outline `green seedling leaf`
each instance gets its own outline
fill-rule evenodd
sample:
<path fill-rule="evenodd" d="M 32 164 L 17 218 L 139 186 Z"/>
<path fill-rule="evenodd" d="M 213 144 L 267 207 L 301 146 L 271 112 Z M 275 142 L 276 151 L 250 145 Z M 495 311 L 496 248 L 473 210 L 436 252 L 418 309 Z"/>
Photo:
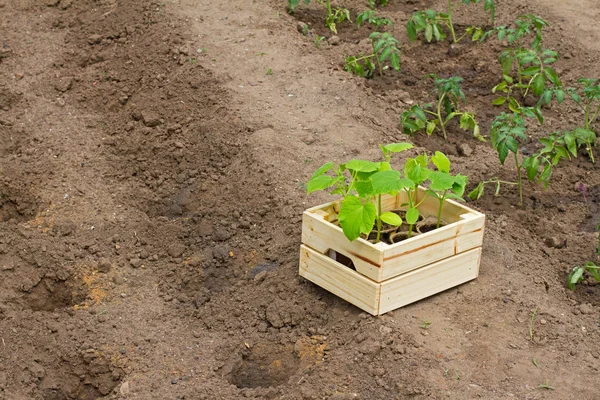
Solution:
<path fill-rule="evenodd" d="M 384 149 L 390 152 L 397 153 L 405 151 L 414 148 L 413 144 L 401 142 L 402 143 L 394 143 L 383 146 Z"/>
<path fill-rule="evenodd" d="M 324 190 L 330 187 L 335 183 L 335 179 L 329 176 L 325 175 L 321 175 L 310 179 L 306 185 L 307 193 L 309 194 L 316 191 Z"/>
<path fill-rule="evenodd" d="M 373 228 L 377 214 L 376 207 L 370 203 L 364 203 L 360 198 L 353 196 L 347 196 L 342 202 L 342 203 L 338 217 L 340 224 L 345 235 L 350 241 L 355 241 L 361 234 L 368 234 Z"/>
<path fill-rule="evenodd" d="M 544 91 L 545 86 L 546 82 L 546 76 L 541 74 L 537 74 L 532 80 L 531 83 L 531 89 L 533 93 L 537 96 L 541 96 Z"/>
<path fill-rule="evenodd" d="M 483 182 L 479 182 L 475 189 L 468 193 L 468 198 L 474 201 L 479 199 L 483 196 L 484 192 L 484 186 Z"/>
<path fill-rule="evenodd" d="M 353 159 L 353 160 L 348 161 L 345 165 L 347 169 L 358 172 L 372 172 L 377 171 L 380 167 L 380 163 L 376 162 L 369 162 L 371 161 Z"/>
<path fill-rule="evenodd" d="M 407 209 L 405 218 L 407 223 L 410 225 L 414 225 L 418 220 L 420 214 L 417 208 L 412 207 Z"/>
<path fill-rule="evenodd" d="M 450 162 L 446 155 L 442 152 L 436 151 L 434 155 L 431 158 L 431 160 L 438 170 L 445 173 L 449 173 L 450 171 Z"/>
<path fill-rule="evenodd" d="M 317 169 L 310 179 L 312 179 L 325 174 L 327 172 L 333 168 L 333 164 L 332 162 L 328 162 Z"/>
<path fill-rule="evenodd" d="M 380 215 L 381 220 L 386 223 L 393 226 L 399 226 L 402 224 L 402 220 L 400 216 L 398 214 L 391 212 L 385 212 Z"/>
<path fill-rule="evenodd" d="M 437 192 L 441 192 L 452 189 L 455 182 L 454 177 L 447 173 L 439 171 L 434 171 L 429 175 L 430 185 L 430 189 Z"/>
<path fill-rule="evenodd" d="M 492 105 L 493 105 L 497 106 L 502 105 L 506 102 L 506 98 L 504 97 L 499 97 L 492 101 Z"/>
<path fill-rule="evenodd" d="M 395 170 L 388 170 L 386 171 L 378 172 L 372 175 L 370 179 L 372 184 L 373 191 L 373 195 L 376 195 L 386 193 L 394 194 L 403 189 L 402 179 L 400 177 L 400 172 Z"/>

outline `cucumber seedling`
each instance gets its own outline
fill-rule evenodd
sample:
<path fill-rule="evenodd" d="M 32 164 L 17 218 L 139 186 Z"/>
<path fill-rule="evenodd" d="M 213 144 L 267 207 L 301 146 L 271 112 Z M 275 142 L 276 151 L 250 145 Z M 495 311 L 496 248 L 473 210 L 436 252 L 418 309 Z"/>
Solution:
<path fill-rule="evenodd" d="M 345 21 L 351 22 L 349 10 L 341 7 L 333 8 L 331 4 L 331 0 L 316 0 L 316 2 L 325 7 L 326 11 L 325 26 L 330 29 L 333 33 L 337 34 L 337 29 L 336 24 L 339 24 Z M 288 11 L 291 15 L 296 8 L 301 0 L 288 0 Z M 309 4 L 311 0 L 304 0 L 304 4 Z"/>
<path fill-rule="evenodd" d="M 427 134 L 431 135 L 436 129 L 440 129 L 444 138 L 447 138 L 446 126 L 453 118 L 458 117 L 461 128 L 465 130 L 471 130 L 475 138 L 485 142 L 485 138 L 480 133 L 480 128 L 473 114 L 459 109 L 459 104 L 465 102 L 466 98 L 461 86 L 463 80 L 459 77 L 441 78 L 434 74 L 427 75 L 432 78 L 436 89 L 437 101 L 435 106 L 431 104 L 419 105 L 414 106 L 400 114 L 400 123 L 405 134 L 413 135 L 417 132 L 424 129 Z M 427 115 L 434 118 L 428 119 Z"/>
<path fill-rule="evenodd" d="M 453 176 L 450 172 L 450 161 L 444 153 L 437 151 L 431 158 L 432 163 L 436 166 L 437 170 L 430 173 L 429 176 L 430 184 L 426 194 L 433 196 L 439 200 L 439 205 L 437 215 L 437 223 L 436 228 L 439 228 L 441 223 L 441 215 L 444 202 L 447 199 L 452 199 L 461 200 L 464 193 L 468 178 L 460 174 Z"/>
<path fill-rule="evenodd" d="M 381 162 L 374 162 L 354 159 L 336 167 L 333 163 L 329 162 L 320 167 L 312 176 L 307 185 L 307 190 L 309 194 L 316 191 L 331 189 L 331 193 L 341 195 L 342 200 L 338 215 L 338 219 L 344 235 L 352 242 L 363 234 L 368 235 L 376 224 L 377 230 L 376 242 L 380 241 L 383 222 L 393 226 L 398 226 L 402 225 L 402 219 L 398 214 L 391 212 L 382 212 L 381 199 L 383 194 L 395 195 L 406 186 L 407 182 L 401 181 L 399 172 L 391 168 L 390 161 L 392 154 L 405 151 L 413 147 L 411 143 L 395 143 L 381 147 L 385 160 Z M 327 175 L 330 171 L 334 176 Z"/>
<path fill-rule="evenodd" d="M 393 27 L 392 21 L 387 18 L 381 17 L 377 15 L 373 9 L 364 11 L 357 15 L 356 22 L 359 29 L 363 23 L 368 23 L 372 25 L 376 29 L 374 30 L 379 30 L 382 26 L 386 26 Z"/>
<path fill-rule="evenodd" d="M 346 57 L 344 67 L 346 71 L 351 72 L 361 77 L 372 78 L 376 67 L 381 77 L 384 69 L 388 68 L 388 64 L 396 71 L 400 71 L 400 57 L 401 53 L 398 47 L 401 44 L 392 35 L 386 32 L 373 32 L 370 36 L 372 47 L 372 53 L 365 56 L 350 56 Z"/>
<path fill-rule="evenodd" d="M 439 42 L 445 39 L 444 26 L 449 30 L 452 39 L 452 43 L 458 43 L 467 35 L 471 36 L 473 41 L 479 40 L 484 34 L 482 28 L 474 26 L 467 27 L 463 35 L 457 37 L 454 26 L 453 19 L 454 4 L 452 0 L 448 0 L 446 12 L 439 12 L 430 9 L 413 13 L 406 26 L 408 36 L 414 42 L 417 38 L 417 34 L 423 31 L 426 41 L 430 42 L 434 39 Z M 495 4 L 493 0 L 462 0 L 462 4 L 484 3 L 484 10 L 489 12 L 492 23 L 495 17 Z"/>

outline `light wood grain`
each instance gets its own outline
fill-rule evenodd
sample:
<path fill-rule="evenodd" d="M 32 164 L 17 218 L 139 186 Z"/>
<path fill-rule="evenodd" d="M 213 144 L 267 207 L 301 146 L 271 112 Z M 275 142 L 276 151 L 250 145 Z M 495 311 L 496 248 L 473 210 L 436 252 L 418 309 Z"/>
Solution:
<path fill-rule="evenodd" d="M 381 286 L 380 303 L 378 313 L 382 314 L 430 296 L 476 278 L 478 275 L 481 252 L 481 248 L 477 248 L 429 265 L 384 282 Z"/>
<path fill-rule="evenodd" d="M 378 314 L 379 302 L 380 284 L 376 283 L 353 270 L 338 263 L 330 258 L 311 249 L 305 246 L 301 246 L 300 253 L 300 267 L 299 274 L 309 280 L 341 298 L 374 315 Z"/>

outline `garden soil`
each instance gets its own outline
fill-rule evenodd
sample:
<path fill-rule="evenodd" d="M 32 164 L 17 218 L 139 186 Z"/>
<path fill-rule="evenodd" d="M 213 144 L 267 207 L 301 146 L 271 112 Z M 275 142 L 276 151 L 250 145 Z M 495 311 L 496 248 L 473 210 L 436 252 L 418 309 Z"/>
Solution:
<path fill-rule="evenodd" d="M 451 123 L 447 142 L 436 136 L 407 137 L 398 128 L 398 115 L 413 104 L 431 101 L 431 84 L 424 75 L 463 76 L 468 109 L 477 115 L 485 136 L 498 110 L 490 105 L 500 72 L 496 59 L 503 46 L 496 41 L 460 44 L 409 42 L 403 27 L 413 11 L 430 7 L 442 10 L 446 1 L 391 0 L 377 11 L 392 20 L 403 50 L 401 73 L 387 70 L 368 81 L 343 71 L 343 56 L 368 51 L 369 28 L 340 24 L 335 37 L 322 26 L 323 8 L 315 1 L 288 15 L 283 1 L 133 0 L 0 0 L 0 399 L 339 399 L 598 399 L 600 356 L 600 288 L 589 278 L 571 293 L 566 287 L 567 272 L 575 265 L 597 260 L 600 175 L 585 153 L 556 167 L 549 188 L 527 183 L 523 207 L 518 205 L 516 190 L 506 186 L 498 198 L 489 193 L 470 205 L 488 215 L 479 279 L 377 318 L 367 314 L 297 275 L 302 210 L 330 199 L 326 193 L 306 197 L 304 183 L 321 163 L 357 157 L 378 160 L 380 143 L 411 140 L 417 147 L 408 153 L 442 150 L 450 156 L 454 171 L 469 175 L 469 187 L 494 176 L 514 180 L 513 164 L 500 165 L 492 148 Z M 563 55 L 556 66 L 565 84 L 573 86 L 577 78 L 600 76 L 600 7 L 596 1 L 498 0 L 497 24 L 507 24 L 520 14 L 534 12 L 550 21 L 543 44 Z M 542 134 L 576 127 L 583 115 L 567 102 L 544 109 L 546 124 L 531 123 L 523 153 L 534 151 Z M 487 21 L 481 5 L 457 8 L 458 28 Z M 353 19 L 367 1 L 345 1 Z"/>

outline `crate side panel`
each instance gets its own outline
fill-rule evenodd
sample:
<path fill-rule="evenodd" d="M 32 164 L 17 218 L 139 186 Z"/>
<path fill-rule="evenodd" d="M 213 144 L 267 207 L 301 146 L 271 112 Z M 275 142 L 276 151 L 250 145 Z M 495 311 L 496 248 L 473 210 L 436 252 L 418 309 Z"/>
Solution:
<path fill-rule="evenodd" d="M 481 252 L 481 248 L 476 248 L 392 279 L 382 283 L 379 314 L 382 314 L 430 296 L 476 278 L 478 275 Z"/>
<path fill-rule="evenodd" d="M 322 254 L 326 254 L 330 249 L 342 254 L 352 260 L 357 271 L 363 275 L 375 281 L 381 281 L 381 265 L 383 261 L 383 252 L 366 242 L 361 240 L 356 240 L 352 243 L 346 238 L 341 229 L 326 221 L 321 217 L 307 211 L 303 214 L 302 243 Z"/>
<path fill-rule="evenodd" d="M 389 279 L 476 247 L 481 246 L 483 238 L 484 215 L 474 217 L 470 215 L 449 226 L 444 227 L 391 246 L 384 251 L 384 258 L 382 274 L 384 280 Z"/>
<path fill-rule="evenodd" d="M 355 271 L 340 264 L 330 258 L 302 245 L 300 251 L 300 265 L 299 274 L 312 282 L 354 305 L 374 315 L 378 314 L 380 290 L 381 285 L 366 278 Z"/>

